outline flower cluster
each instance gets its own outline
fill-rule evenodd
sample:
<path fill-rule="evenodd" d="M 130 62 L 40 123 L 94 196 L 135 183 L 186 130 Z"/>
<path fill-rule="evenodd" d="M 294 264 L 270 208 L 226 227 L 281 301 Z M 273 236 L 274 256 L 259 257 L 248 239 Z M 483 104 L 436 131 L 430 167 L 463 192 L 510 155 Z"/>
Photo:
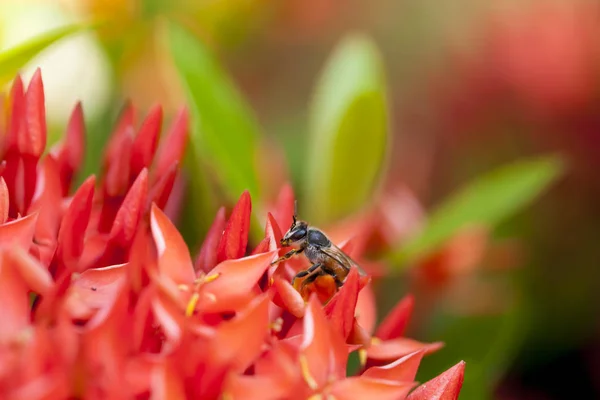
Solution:
<path fill-rule="evenodd" d="M 421 357 L 442 347 L 440 343 L 422 343 L 402 336 L 412 311 L 413 298 L 406 295 L 376 329 L 374 296 L 369 282 L 352 270 L 342 288 L 323 304 L 316 294 L 304 300 L 289 282 L 304 261 L 293 259 L 272 267 L 271 262 L 285 251 L 280 249 L 281 227 L 291 218 L 293 194 L 285 196 L 272 215 L 268 213 L 264 240 L 247 256 L 251 206 L 250 195 L 244 192 L 229 216 L 221 208 L 194 261 L 164 207 L 178 200 L 172 193 L 187 140 L 188 115 L 184 109 L 175 120 L 169 133 L 159 143 L 162 109 L 154 107 L 136 131 L 133 108 L 126 108 L 105 150 L 103 171 L 98 183 L 91 176 L 70 196 L 73 179 L 83 160 L 85 138 L 81 106 L 75 108 L 63 142 L 45 155 L 46 130 L 42 78 L 38 70 L 26 90 L 18 77 L 7 100 L 8 119 L 3 134 L 0 191 L 0 302 L 3 311 L 0 326 L 0 397 L 6 399 L 144 399 L 220 398 L 229 399 L 342 399 L 350 398 L 413 399 L 456 399 L 461 388 L 464 368 L 463 361 L 420 387 L 414 380 Z M 347 377 L 347 362 L 352 351 L 359 355 L 361 371 L 355 376 Z"/>

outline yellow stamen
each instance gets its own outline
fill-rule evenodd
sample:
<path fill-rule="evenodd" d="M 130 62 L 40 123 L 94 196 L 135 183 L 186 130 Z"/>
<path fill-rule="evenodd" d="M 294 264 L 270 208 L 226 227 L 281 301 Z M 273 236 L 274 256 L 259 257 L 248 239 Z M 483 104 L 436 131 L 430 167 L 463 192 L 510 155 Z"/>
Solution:
<path fill-rule="evenodd" d="M 358 354 L 361 367 L 363 367 L 366 365 L 367 359 L 367 350 L 363 347 L 358 350 Z"/>
<path fill-rule="evenodd" d="M 217 279 L 220 275 L 219 273 L 214 273 L 209 275 L 204 278 L 204 283 L 208 283 L 213 281 Z"/>
<path fill-rule="evenodd" d="M 318 388 L 318 384 L 310 372 L 307 359 L 304 355 L 299 355 L 299 359 L 301 370 L 302 375 L 304 379 L 307 384 L 312 390 L 316 390 Z"/>
<path fill-rule="evenodd" d="M 193 293 L 187 305 L 185 313 L 186 317 L 191 317 L 193 314 L 198 303 L 200 296 L 196 291 L 195 293 Z"/>
<path fill-rule="evenodd" d="M 382 343 L 381 339 L 380 339 L 376 337 L 372 337 L 371 340 L 371 344 L 373 345 L 377 345 Z"/>
<path fill-rule="evenodd" d="M 269 280 L 269 286 L 272 286 L 274 283 L 274 278 L 272 275 Z"/>

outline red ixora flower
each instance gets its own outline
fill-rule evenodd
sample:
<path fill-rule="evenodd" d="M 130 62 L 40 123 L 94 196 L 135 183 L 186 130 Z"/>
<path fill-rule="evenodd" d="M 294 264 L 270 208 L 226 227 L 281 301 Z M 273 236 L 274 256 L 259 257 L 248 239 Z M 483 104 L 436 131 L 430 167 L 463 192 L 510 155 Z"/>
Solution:
<path fill-rule="evenodd" d="M 282 227 L 272 215 L 268 214 L 264 240 L 247 256 L 251 198 L 244 192 L 227 220 L 224 208 L 219 211 L 195 261 L 164 208 L 178 199 L 169 195 L 177 179 L 177 167 L 186 145 L 187 113 L 182 111 L 159 147 L 161 108 L 153 108 L 137 131 L 134 127 L 133 108 L 127 106 L 105 152 L 104 170 L 98 184 L 92 176 L 70 195 L 73 177 L 83 159 L 84 132 L 81 106 L 76 106 L 63 143 L 44 155 L 46 135 L 42 79 L 38 70 L 26 91 L 17 77 L 9 99 L 8 123 L 4 131 L 2 171 L 0 182 L 0 294 L 3 321 L 0 325 L 0 399 L 181 399 L 186 398 L 221 399 L 457 399 L 463 381 L 463 361 L 421 386 L 414 381 L 421 357 L 442 347 L 440 343 L 429 344 L 402 337 L 414 304 L 411 296 L 404 297 L 376 330 L 375 306 L 370 282 L 352 271 L 339 291 L 323 305 L 315 293 L 305 301 L 289 282 L 303 260 L 291 260 L 271 268 L 270 263 L 284 251 L 279 248 Z M 293 193 L 285 188 L 287 194 L 273 212 L 280 220 L 292 215 Z M 347 376 L 346 367 L 351 352 L 358 352 L 362 367 L 356 376 Z"/>

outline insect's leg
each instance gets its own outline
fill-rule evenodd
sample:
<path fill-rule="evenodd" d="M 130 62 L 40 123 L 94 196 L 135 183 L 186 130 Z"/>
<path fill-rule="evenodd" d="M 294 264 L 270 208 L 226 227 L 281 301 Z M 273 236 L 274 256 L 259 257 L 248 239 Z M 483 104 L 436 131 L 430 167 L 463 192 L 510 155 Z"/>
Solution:
<path fill-rule="evenodd" d="M 318 263 L 311 266 L 311 267 L 306 270 L 301 271 L 296 274 L 292 280 L 292 285 L 296 278 L 302 278 L 312 274 L 321 266 L 321 263 Z"/>
<path fill-rule="evenodd" d="M 321 271 L 314 273 L 304 280 L 301 285 L 303 287 L 312 283 L 320 276 L 324 275 L 325 274 Z"/>
<path fill-rule="evenodd" d="M 323 264 L 319 263 L 316 263 L 306 270 L 301 271 L 296 274 L 292 280 L 292 286 L 298 290 L 299 289 L 296 284 L 296 278 L 302 278 L 309 277 L 302 281 L 301 285 L 302 287 L 308 284 L 313 282 L 316 278 L 322 271 L 318 269 Z"/>
<path fill-rule="evenodd" d="M 304 249 L 305 248 L 302 248 L 298 249 L 294 249 L 290 251 L 281 257 L 271 263 L 271 265 L 274 265 L 286 260 L 296 255 L 301 253 Z"/>
<path fill-rule="evenodd" d="M 312 273 L 318 269 L 318 268 L 322 266 L 322 263 L 317 263 L 313 265 L 307 270 L 310 273 Z"/>

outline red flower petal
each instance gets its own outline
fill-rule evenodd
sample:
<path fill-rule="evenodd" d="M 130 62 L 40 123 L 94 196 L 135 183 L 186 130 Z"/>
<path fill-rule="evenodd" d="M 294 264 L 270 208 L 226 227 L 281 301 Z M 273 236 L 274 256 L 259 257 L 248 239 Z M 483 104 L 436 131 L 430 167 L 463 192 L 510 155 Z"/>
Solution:
<path fill-rule="evenodd" d="M 372 338 L 368 332 L 360 325 L 355 318 L 352 331 L 348 339 L 348 343 L 357 344 L 367 347 L 371 345 Z"/>
<path fill-rule="evenodd" d="M 413 382 L 415 378 L 419 365 L 424 355 L 424 350 L 418 350 L 403 357 L 389 364 L 381 366 L 375 366 L 367 369 L 361 376 L 377 379 L 381 379 L 395 381 Z"/>
<path fill-rule="evenodd" d="M 36 213 L 25 216 L 27 217 L 17 219 L 6 223 L 0 226 L 0 243 L 7 247 L 13 244 L 20 246 L 25 249 L 29 249 L 32 243 L 38 216 L 39 214 Z"/>
<path fill-rule="evenodd" d="M 212 270 L 217 263 L 217 248 L 222 237 L 226 222 L 225 213 L 225 208 L 221 207 L 218 211 L 212 224 L 204 240 L 195 262 L 195 270 L 207 273 Z"/>
<path fill-rule="evenodd" d="M 37 260 L 32 257 L 23 249 L 18 247 L 13 247 L 5 255 L 4 260 L 9 263 L 18 271 L 19 275 L 28 288 L 34 292 L 44 296 L 50 293 L 54 287 L 54 283 L 51 276 L 45 267 L 40 264 Z"/>
<path fill-rule="evenodd" d="M 332 333 L 329 328 L 329 324 L 326 319 L 320 303 L 315 296 L 311 296 L 306 311 L 303 321 L 304 326 L 303 331 L 302 341 L 300 345 L 301 355 L 301 368 L 303 372 L 303 376 L 307 384 L 311 389 L 316 390 L 326 384 L 332 371 L 331 360 L 330 354 L 331 354 Z M 343 342 L 343 338 L 338 338 Z"/>
<path fill-rule="evenodd" d="M 47 134 L 45 112 L 45 101 L 41 70 L 38 68 L 31 79 L 25 97 L 25 133 L 18 136 L 18 142 L 19 152 L 23 155 L 28 155 L 37 158 L 44 152 L 46 145 L 46 140 Z"/>
<path fill-rule="evenodd" d="M 424 343 L 408 338 L 398 338 L 385 341 L 378 341 L 374 340 L 371 346 L 367 350 L 367 355 L 369 359 L 390 361 L 422 349 L 426 354 L 430 354 L 440 349 L 445 345 L 442 342 Z"/>
<path fill-rule="evenodd" d="M 224 389 L 222 398 L 253 400 L 278 400 L 288 398 L 292 390 L 287 382 L 279 380 L 277 376 L 264 376 L 256 375 L 252 376 L 244 375 L 235 375 L 231 374 L 228 378 Z"/>
<path fill-rule="evenodd" d="M 151 304 L 153 313 L 156 320 L 158 322 L 168 341 L 167 343 L 170 347 L 166 349 L 171 352 L 171 348 L 178 345 L 182 336 L 185 323 L 184 316 L 179 307 L 163 294 L 162 293 L 155 296 L 154 297 Z"/>
<path fill-rule="evenodd" d="M 182 377 L 175 371 L 173 367 L 168 366 L 166 362 L 164 362 L 155 367 L 152 372 L 151 383 L 152 399 L 171 400 L 178 400 L 187 398 L 185 391 L 184 383 Z"/>
<path fill-rule="evenodd" d="M 410 319 L 414 306 L 414 298 L 411 294 L 407 294 L 404 298 L 400 300 L 397 304 L 381 323 L 376 331 L 375 336 L 383 340 L 393 339 L 403 335 Z"/>
<path fill-rule="evenodd" d="M 305 311 L 305 304 L 304 300 L 298 291 L 286 280 L 276 277 L 273 283 L 273 287 L 275 291 L 275 296 L 273 299 L 274 303 L 289 311 L 293 315 L 297 318 L 303 318 Z"/>
<path fill-rule="evenodd" d="M 245 254 L 247 245 L 250 225 L 251 207 L 251 200 L 249 192 L 245 191 L 241 196 L 234 208 L 225 228 L 217 249 L 217 262 L 221 262 L 225 260 L 241 258 Z"/>
<path fill-rule="evenodd" d="M 282 233 L 280 227 L 275 219 L 271 213 L 267 213 L 267 220 L 265 230 L 265 238 L 269 238 L 269 246 L 268 250 L 278 250 L 280 247 L 280 242 L 282 238 Z"/>
<path fill-rule="evenodd" d="M 29 291 L 32 290 L 43 295 L 51 291 L 53 284 L 52 280 L 47 270 L 34 260 L 22 249 L 17 246 L 7 251 L 0 253 L 1 260 L 0 267 L 0 302 L 3 308 L 2 315 L 2 322 L 0 326 L 0 341 L 11 338 L 30 325 Z"/>
<path fill-rule="evenodd" d="M 156 203 L 157 207 L 164 210 L 168 201 L 176 179 L 178 171 L 178 164 L 176 162 L 168 168 L 163 174 L 160 179 L 154 184 L 150 190 L 148 198 L 148 208 L 150 208 L 152 203 Z"/>
<path fill-rule="evenodd" d="M 270 252 L 235 260 L 227 260 L 217 265 L 209 274 L 218 278 L 203 284 L 202 289 L 203 293 L 209 293 L 215 296 L 215 299 L 211 299 L 211 296 L 202 296 L 198 304 L 198 309 L 208 312 L 221 312 L 234 310 L 247 303 L 249 299 L 256 297 L 252 290 L 266 270 L 276 254 L 275 252 Z"/>
<path fill-rule="evenodd" d="M 104 179 L 104 189 L 107 195 L 111 197 L 115 197 L 123 195 L 129 186 L 130 164 L 130 158 L 134 140 L 134 132 L 132 127 L 120 135 L 115 145 L 115 149 L 111 152 L 111 157 L 107 163 L 106 167 L 106 171 Z"/>
<path fill-rule="evenodd" d="M 28 213 L 39 212 L 35 236 L 36 242 L 46 244 L 54 242 L 57 234 L 62 216 L 62 210 L 59 206 L 62 200 L 62 193 L 60 177 L 57 162 L 48 154 L 44 159 L 41 166 L 40 177 L 37 181 L 36 192 L 31 205 L 28 210 Z"/>
<path fill-rule="evenodd" d="M 0 175 L 0 224 L 5 223 L 8 217 L 9 211 L 9 195 L 8 188 L 4 179 Z"/>
<path fill-rule="evenodd" d="M 271 376 L 275 382 L 282 383 L 289 388 L 293 388 L 294 383 L 300 383 L 305 386 L 301 379 L 300 369 L 298 368 L 297 351 L 297 346 L 290 345 L 285 341 L 278 341 L 273 343 L 272 347 L 257 360 L 254 365 L 255 375 L 260 376 Z"/>
<path fill-rule="evenodd" d="M 77 264 L 77 268 L 79 271 L 83 271 L 93 267 L 106 266 L 106 264 L 102 265 L 103 257 L 110 258 L 110 254 L 106 255 L 107 246 L 108 240 L 107 235 L 101 234 L 92 234 L 84 238 L 84 250 Z"/>
<path fill-rule="evenodd" d="M 371 283 L 369 282 L 359 293 L 355 313 L 357 321 L 367 332 L 372 333 L 375 327 L 377 316 L 376 300 Z"/>
<path fill-rule="evenodd" d="M 464 376 L 465 362 L 462 361 L 440 375 L 425 383 L 416 388 L 408 397 L 408 400 L 427 400 L 431 399 L 442 400 L 457 400 L 462 387 Z"/>
<path fill-rule="evenodd" d="M 57 259 L 66 267 L 72 271 L 77 270 L 77 264 L 80 257 L 83 252 L 85 234 L 90 218 L 94 193 L 95 181 L 95 176 L 91 176 L 81 185 L 73 197 L 68 209 L 62 220 L 58 235 L 58 246 L 56 252 Z"/>
<path fill-rule="evenodd" d="M 195 278 L 192 262 L 188 249 L 184 241 L 179 232 L 164 213 L 157 207 L 153 205 L 151 212 L 150 224 L 154 240 L 158 253 L 158 267 L 162 276 L 167 276 L 176 283 L 187 284 L 191 284 Z"/>
<path fill-rule="evenodd" d="M 18 149 L 18 140 L 21 135 L 21 131 L 25 129 L 24 124 L 25 103 L 24 86 L 21 78 L 18 74 L 13 82 L 10 94 L 11 107 L 10 114 L 10 118 L 8 122 L 8 132 L 5 147 L 5 151 L 10 152 Z"/>
<path fill-rule="evenodd" d="M 134 129 L 135 111 L 133 105 L 128 101 L 123 108 L 121 114 L 114 130 L 105 148 L 104 163 L 105 168 L 115 161 L 118 157 L 116 155 L 121 153 L 121 147 L 123 139 L 123 136 L 127 135 L 133 138 Z M 130 166 L 128 162 L 126 166 Z"/>
<path fill-rule="evenodd" d="M 278 250 L 280 246 L 280 241 L 282 237 L 281 231 L 271 213 L 267 213 L 267 220 L 265 230 L 265 237 L 259 244 L 252 252 L 252 255 L 266 252 L 272 250 Z M 271 276 L 274 270 L 278 266 L 273 266 L 269 276 Z"/>
<path fill-rule="evenodd" d="M 211 342 L 208 349 L 209 353 L 208 358 L 210 364 L 215 366 L 222 365 L 229 365 L 232 372 L 243 372 L 258 356 L 262 351 L 262 346 L 268 333 L 269 320 L 268 311 L 270 301 L 268 296 L 264 295 L 253 300 L 247 308 L 236 315 L 233 319 L 222 324 L 218 328 L 215 337 Z"/>
<path fill-rule="evenodd" d="M 348 275 L 344 284 L 336 294 L 331 299 L 324 308 L 325 315 L 331 320 L 332 325 L 339 328 L 342 335 L 346 340 L 352 330 L 359 288 L 358 275 L 357 269 L 353 268 Z"/>
<path fill-rule="evenodd" d="M 132 398 L 139 398 L 146 394 L 150 390 L 151 380 L 153 373 L 153 369 L 157 363 L 149 357 L 138 357 L 132 358 L 126 361 L 124 377 L 124 381 L 128 383 L 128 391 Z"/>
<path fill-rule="evenodd" d="M 155 163 L 153 169 L 155 180 L 159 180 L 167 169 L 168 168 L 175 163 L 180 163 L 183 157 L 188 137 L 187 133 L 189 126 L 189 111 L 184 107 L 175 118 L 168 133 L 161 141 L 157 156 L 155 158 Z"/>
<path fill-rule="evenodd" d="M 138 175 L 141 170 L 150 166 L 158 144 L 158 140 L 162 125 L 162 107 L 156 104 L 149 112 L 142 124 L 132 146 L 130 162 L 130 175 L 132 178 Z"/>
<path fill-rule="evenodd" d="M 335 382 L 329 392 L 334 398 L 339 400 L 366 399 L 391 400 L 404 399 L 408 393 L 415 385 L 413 382 L 397 382 L 361 377 L 351 377 Z"/>
<path fill-rule="evenodd" d="M 0 257 L 2 257 L 2 265 L 0 265 L 0 301 L 3 307 L 2 316 L 2 322 L 0 325 L 0 341 L 11 338 L 29 325 L 30 321 L 29 298 L 28 289 L 22 280 L 14 266 L 8 262 L 6 253 L 2 253 Z"/>
<path fill-rule="evenodd" d="M 61 184 L 63 195 L 67 195 L 69 191 L 74 175 L 82 163 L 85 152 L 85 127 L 82 107 L 81 102 L 78 102 L 71 115 L 68 124 L 65 136 L 62 142 L 55 147 L 52 152 L 58 162 L 61 179 Z"/>
<path fill-rule="evenodd" d="M 147 169 L 143 169 L 128 192 L 116 216 L 110 232 L 110 242 L 118 245 L 123 248 L 127 248 L 132 242 L 146 203 L 147 190 L 148 184 L 148 174 Z"/>
<path fill-rule="evenodd" d="M 287 228 L 291 226 L 295 208 L 295 197 L 292 186 L 289 184 L 285 184 L 282 188 L 279 194 L 273 214 L 275 219 L 277 222 L 279 227 Z"/>
<path fill-rule="evenodd" d="M 70 286 L 67 303 L 72 318 L 75 319 L 85 321 L 89 320 L 97 311 L 101 311 L 100 319 L 105 318 L 113 304 L 122 287 L 126 277 L 126 270 L 123 265 L 116 265 L 107 267 L 86 270 L 75 278 Z"/>
<path fill-rule="evenodd" d="M 269 246 L 270 248 L 269 241 L 270 243 L 269 238 L 265 237 L 257 246 L 251 253 L 250 255 L 254 255 L 263 253 L 269 251 Z"/>
<path fill-rule="evenodd" d="M 115 294 L 103 308 L 99 310 L 95 314 L 85 326 L 83 330 L 81 350 L 83 362 L 83 367 L 89 377 L 93 377 L 85 387 L 84 398 L 99 398 L 103 397 L 110 398 L 128 397 L 129 386 L 123 386 L 123 379 L 125 372 L 126 357 L 129 351 L 130 339 L 126 333 L 130 330 L 132 322 L 127 312 L 129 308 L 129 292 L 124 279 L 120 279 L 121 284 L 116 284 Z"/>

